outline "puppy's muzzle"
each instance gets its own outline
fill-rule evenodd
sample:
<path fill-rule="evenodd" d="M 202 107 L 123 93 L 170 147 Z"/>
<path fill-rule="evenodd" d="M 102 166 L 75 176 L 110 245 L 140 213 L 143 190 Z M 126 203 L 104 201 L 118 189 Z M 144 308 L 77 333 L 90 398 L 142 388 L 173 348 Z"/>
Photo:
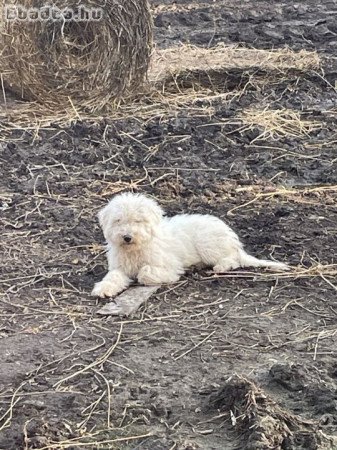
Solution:
<path fill-rule="evenodd" d="M 132 242 L 132 238 L 131 236 L 127 234 L 128 235 L 124 235 L 123 238 L 124 242 L 128 244 L 130 244 Z"/>

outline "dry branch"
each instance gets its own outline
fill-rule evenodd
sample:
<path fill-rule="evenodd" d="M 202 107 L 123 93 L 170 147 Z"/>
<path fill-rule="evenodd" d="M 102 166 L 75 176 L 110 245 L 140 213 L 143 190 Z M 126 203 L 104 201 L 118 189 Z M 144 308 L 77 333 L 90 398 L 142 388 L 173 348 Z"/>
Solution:
<path fill-rule="evenodd" d="M 118 296 L 114 301 L 107 304 L 99 310 L 98 309 L 98 314 L 105 315 L 110 315 L 129 316 L 136 312 L 143 303 L 150 298 L 152 294 L 158 290 L 160 286 L 138 286 L 127 290 Z"/>

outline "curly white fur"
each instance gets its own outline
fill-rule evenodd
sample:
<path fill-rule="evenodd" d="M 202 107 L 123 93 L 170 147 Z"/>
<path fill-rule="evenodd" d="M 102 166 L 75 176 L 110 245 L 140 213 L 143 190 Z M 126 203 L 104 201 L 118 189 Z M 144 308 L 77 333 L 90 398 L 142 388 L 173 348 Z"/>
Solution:
<path fill-rule="evenodd" d="M 166 218 L 163 211 L 156 201 L 143 195 L 128 193 L 123 193 L 113 198 L 108 205 L 101 210 L 98 215 L 100 224 L 108 244 L 108 259 L 109 271 L 102 281 L 95 284 L 92 295 L 103 297 L 110 297 L 116 295 L 128 287 L 132 280 L 137 278 L 139 283 L 146 285 L 177 282 L 187 267 L 200 264 L 212 267 L 215 273 L 220 273 L 241 267 L 268 267 L 280 270 L 287 270 L 288 266 L 282 263 L 265 260 L 261 260 L 249 255 L 244 251 L 243 246 L 235 232 L 221 220 L 211 215 L 188 214 L 178 215 L 171 218 Z"/>

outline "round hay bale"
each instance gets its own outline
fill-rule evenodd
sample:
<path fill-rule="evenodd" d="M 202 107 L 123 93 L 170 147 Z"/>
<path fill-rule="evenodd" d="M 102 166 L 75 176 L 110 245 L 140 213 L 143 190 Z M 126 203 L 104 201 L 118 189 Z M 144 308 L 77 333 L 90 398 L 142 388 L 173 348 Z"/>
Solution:
<path fill-rule="evenodd" d="M 0 70 L 6 85 L 23 99 L 37 101 L 51 107 L 70 105 L 92 111 L 102 110 L 108 105 L 130 97 L 138 91 L 146 78 L 152 49 L 152 20 L 148 0 L 54 0 L 49 4 L 44 0 L 14 0 L 3 12 L 4 20 L 0 29 Z M 20 20 L 8 20 L 16 15 L 20 14 Z"/>

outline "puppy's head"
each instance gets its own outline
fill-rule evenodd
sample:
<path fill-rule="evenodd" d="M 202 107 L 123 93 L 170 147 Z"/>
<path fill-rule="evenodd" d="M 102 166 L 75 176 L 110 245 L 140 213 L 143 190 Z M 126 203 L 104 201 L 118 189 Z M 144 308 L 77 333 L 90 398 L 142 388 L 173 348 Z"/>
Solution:
<path fill-rule="evenodd" d="M 153 200 L 141 194 L 124 193 L 114 197 L 107 206 L 102 209 L 98 214 L 99 222 L 102 228 L 106 240 L 125 249 L 134 249 L 143 245 L 151 240 L 155 232 L 156 227 L 159 225 L 163 215 L 163 211 L 159 205 Z"/>

